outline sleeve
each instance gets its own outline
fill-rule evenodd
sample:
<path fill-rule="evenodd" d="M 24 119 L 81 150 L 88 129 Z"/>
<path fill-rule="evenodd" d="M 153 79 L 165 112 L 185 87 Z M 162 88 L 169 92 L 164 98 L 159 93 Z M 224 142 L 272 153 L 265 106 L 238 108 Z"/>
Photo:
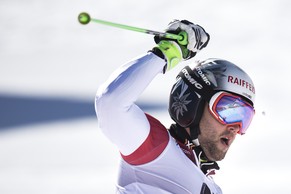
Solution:
<path fill-rule="evenodd" d="M 158 120 L 151 116 L 147 114 L 146 114 L 148 121 L 149 119 L 150 126 L 150 130 L 149 134 L 141 146 L 138 147 L 134 152 L 129 155 L 124 156 L 126 155 L 121 154 L 122 158 L 128 163 L 134 165 L 139 165 L 147 163 L 154 160 L 155 159 L 162 153 L 168 144 L 169 140 L 169 134 L 167 130 Z"/>
<path fill-rule="evenodd" d="M 165 65 L 165 61 L 151 52 L 150 52 L 145 55 L 133 60 L 117 69 L 104 84 L 100 86 L 97 92 L 95 102 L 95 108 L 99 127 L 105 135 L 109 139 L 115 144 L 116 144 L 122 155 L 128 155 L 134 152 L 146 139 L 150 131 L 150 125 L 145 114 L 135 103 L 135 102 L 141 94 L 153 79 L 157 75 L 162 72 Z"/>

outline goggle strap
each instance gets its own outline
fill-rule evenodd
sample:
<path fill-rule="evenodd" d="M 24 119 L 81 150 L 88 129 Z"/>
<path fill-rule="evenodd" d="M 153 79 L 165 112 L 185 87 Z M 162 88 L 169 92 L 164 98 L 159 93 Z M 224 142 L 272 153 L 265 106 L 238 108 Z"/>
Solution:
<path fill-rule="evenodd" d="M 211 82 L 209 82 L 211 85 L 207 85 L 199 74 L 194 72 L 189 66 L 185 66 L 180 72 L 178 75 L 179 78 L 180 76 L 183 80 L 189 87 L 192 91 L 196 92 L 209 102 L 210 99 L 213 95 L 215 93 L 211 86 L 212 85 Z"/>

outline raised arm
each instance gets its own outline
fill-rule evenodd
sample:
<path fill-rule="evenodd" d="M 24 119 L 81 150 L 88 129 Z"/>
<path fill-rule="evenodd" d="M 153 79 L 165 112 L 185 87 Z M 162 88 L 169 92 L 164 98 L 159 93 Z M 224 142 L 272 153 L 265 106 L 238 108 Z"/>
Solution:
<path fill-rule="evenodd" d="M 145 55 L 133 60 L 117 69 L 105 83 L 98 89 L 95 102 L 95 107 L 98 120 L 99 126 L 103 132 L 113 143 L 117 145 L 120 151 L 124 155 L 129 155 L 139 147 L 145 140 L 148 136 L 150 131 L 150 125 L 144 113 L 135 103 L 138 98 L 148 85 L 154 78 L 158 74 L 169 70 L 176 66 L 179 62 L 193 57 L 200 50 L 206 46 L 209 40 L 209 36 L 202 27 L 193 24 L 185 20 L 181 21 L 177 20 L 169 24 L 167 31 L 177 34 L 184 30 L 187 41 L 182 44 L 178 42 L 158 37 L 154 37 L 157 45 L 153 50 Z"/>
<path fill-rule="evenodd" d="M 97 91 L 95 107 L 98 119 L 99 126 L 103 132 L 111 141 L 117 145 L 122 154 L 127 155 L 131 153 L 142 144 L 148 135 L 149 131 L 149 124 L 144 113 L 135 103 L 138 98 L 155 76 L 160 73 L 165 65 L 165 61 L 151 52 L 150 52 L 145 55 L 130 62 L 115 71 L 112 75 Z"/>

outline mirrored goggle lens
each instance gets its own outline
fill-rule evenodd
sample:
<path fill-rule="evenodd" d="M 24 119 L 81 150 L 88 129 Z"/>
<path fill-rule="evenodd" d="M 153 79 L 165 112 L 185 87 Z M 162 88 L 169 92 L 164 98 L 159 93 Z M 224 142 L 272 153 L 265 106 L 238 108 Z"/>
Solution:
<path fill-rule="evenodd" d="M 249 104 L 245 102 L 240 98 L 235 96 L 229 95 L 223 95 L 217 99 L 216 103 L 214 103 L 214 108 L 215 112 L 219 117 L 225 124 L 232 124 L 239 123 L 241 127 L 239 134 L 244 134 L 249 126 L 251 122 L 254 115 L 254 111 L 253 107 Z"/>

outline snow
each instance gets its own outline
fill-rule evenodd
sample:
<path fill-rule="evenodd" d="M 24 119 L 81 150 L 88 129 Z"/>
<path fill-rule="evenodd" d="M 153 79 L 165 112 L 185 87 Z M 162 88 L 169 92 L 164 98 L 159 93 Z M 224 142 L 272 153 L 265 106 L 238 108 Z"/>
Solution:
<path fill-rule="evenodd" d="M 196 56 L 195 60 L 212 57 L 223 58 L 238 64 L 251 75 L 256 87 L 256 116 L 246 135 L 238 137 L 224 160 L 220 162 L 221 169 L 214 179 L 221 185 L 225 194 L 262 193 L 290 193 L 289 180 L 291 158 L 288 143 L 291 134 L 288 123 L 291 107 L 288 101 L 291 97 L 291 91 L 288 79 L 291 65 L 289 61 L 291 28 L 290 24 L 290 12 L 291 2 L 286 0 L 210 1 L 169 0 L 155 1 L 133 1 L 65 0 L 55 1 L 33 0 L 25 1 L 0 1 L 0 193 L 6 194 L 27 193 L 113 193 L 117 173 L 119 152 L 101 133 L 97 126 L 97 120 L 88 107 L 93 106 L 96 89 L 110 74 L 117 67 L 136 56 L 144 53 L 154 46 L 152 36 L 91 23 L 85 26 L 78 23 L 77 18 L 79 13 L 85 11 L 95 18 L 161 31 L 166 27 L 167 23 L 173 19 L 187 19 L 203 26 L 211 34 L 211 40 L 207 48 Z M 167 127 L 171 122 L 166 111 L 169 91 L 181 66 L 164 75 L 158 76 L 143 94 L 139 102 L 146 110 L 160 119 Z M 7 96 L 14 101 L 7 101 Z M 80 114 L 70 114 L 75 111 Z M 57 118 L 50 115 L 58 115 Z"/>

